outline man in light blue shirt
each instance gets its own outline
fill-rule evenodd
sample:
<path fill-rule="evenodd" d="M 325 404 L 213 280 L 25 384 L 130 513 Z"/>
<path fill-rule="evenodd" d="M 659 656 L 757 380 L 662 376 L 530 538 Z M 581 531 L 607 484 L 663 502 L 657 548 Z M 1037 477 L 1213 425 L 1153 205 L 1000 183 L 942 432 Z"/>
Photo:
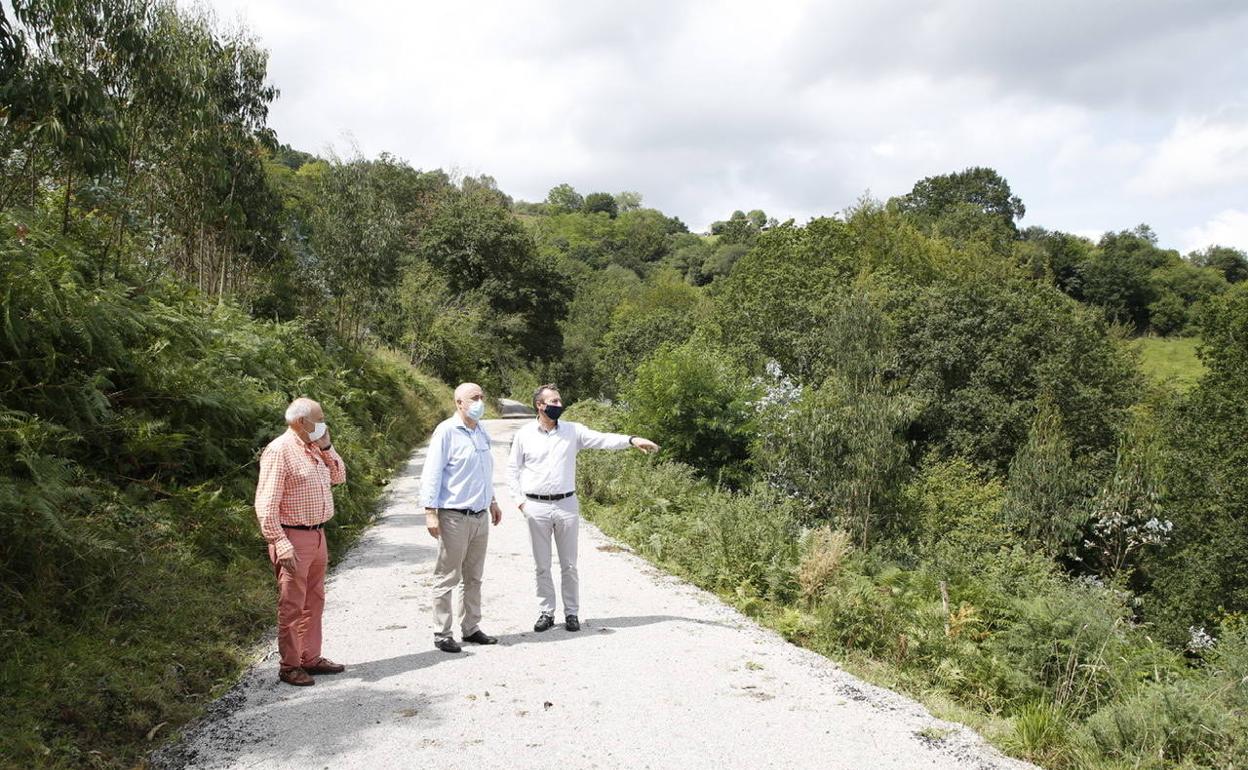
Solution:
<path fill-rule="evenodd" d="M 435 647 L 445 652 L 456 653 L 462 649 L 452 633 L 452 610 L 454 589 L 462 583 L 462 601 L 458 615 L 464 641 L 479 644 L 495 644 L 498 640 L 481 631 L 481 585 L 488 540 L 487 510 L 494 526 L 500 522 L 502 514 L 493 494 L 493 461 L 490 449 L 490 439 L 480 422 L 485 406 L 482 389 L 474 383 L 462 383 L 455 389 L 456 414 L 443 421 L 436 427 L 430 440 L 422 472 L 421 493 L 428 531 L 439 543 L 433 594 Z"/>

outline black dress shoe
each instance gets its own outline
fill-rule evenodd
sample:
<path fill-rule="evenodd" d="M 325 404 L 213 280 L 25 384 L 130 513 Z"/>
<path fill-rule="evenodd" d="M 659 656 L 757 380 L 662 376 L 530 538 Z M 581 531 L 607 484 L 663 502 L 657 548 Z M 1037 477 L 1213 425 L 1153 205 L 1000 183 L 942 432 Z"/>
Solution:
<path fill-rule="evenodd" d="M 567 615 L 565 619 L 565 629 L 570 632 L 576 632 L 580 630 L 580 623 L 578 617 L 575 615 Z"/>
<path fill-rule="evenodd" d="M 479 629 L 472 634 L 464 637 L 463 641 L 481 645 L 493 645 L 498 643 L 498 638 L 490 636 Z"/>
<path fill-rule="evenodd" d="M 548 630 L 554 626 L 554 620 L 552 615 L 543 613 L 539 617 L 534 626 L 534 631 L 541 632 Z"/>
<path fill-rule="evenodd" d="M 454 639 L 450 637 L 440 638 L 435 640 L 435 647 L 443 652 L 452 653 L 457 653 L 461 652 L 462 648 Z"/>

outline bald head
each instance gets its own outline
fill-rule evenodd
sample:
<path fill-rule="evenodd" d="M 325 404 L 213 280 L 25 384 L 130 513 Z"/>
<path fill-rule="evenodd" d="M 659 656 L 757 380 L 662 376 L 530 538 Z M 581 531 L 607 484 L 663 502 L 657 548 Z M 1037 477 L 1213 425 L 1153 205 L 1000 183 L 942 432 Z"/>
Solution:
<path fill-rule="evenodd" d="M 463 401 L 472 400 L 474 394 L 481 394 L 482 390 L 480 386 L 474 383 L 468 382 L 459 384 L 454 392 L 454 398 L 457 404 Z"/>
<path fill-rule="evenodd" d="M 482 387 L 474 383 L 466 382 L 459 385 L 455 390 L 454 395 L 457 412 L 461 418 L 471 429 L 484 413 L 484 399 Z"/>

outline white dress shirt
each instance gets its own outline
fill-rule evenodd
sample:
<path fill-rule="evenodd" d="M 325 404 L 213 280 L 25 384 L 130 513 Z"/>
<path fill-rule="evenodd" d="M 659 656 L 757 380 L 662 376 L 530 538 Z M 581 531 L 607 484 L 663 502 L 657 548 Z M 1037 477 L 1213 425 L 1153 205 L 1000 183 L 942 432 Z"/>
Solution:
<path fill-rule="evenodd" d="M 630 445 L 630 435 L 605 433 L 592 430 L 577 422 L 559 421 L 551 431 L 544 430 L 536 419 L 518 430 L 513 439 L 508 466 L 509 486 L 517 503 L 524 503 L 524 494 L 547 495 L 564 494 L 575 490 L 576 456 L 581 449 L 624 449 Z"/>

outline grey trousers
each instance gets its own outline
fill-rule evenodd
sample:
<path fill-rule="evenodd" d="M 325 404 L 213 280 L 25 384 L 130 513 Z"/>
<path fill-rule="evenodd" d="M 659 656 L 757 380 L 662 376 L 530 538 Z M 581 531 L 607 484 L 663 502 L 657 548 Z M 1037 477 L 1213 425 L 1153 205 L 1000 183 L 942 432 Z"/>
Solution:
<path fill-rule="evenodd" d="M 440 508 L 438 514 L 440 532 L 438 557 L 435 565 L 433 599 L 435 638 L 453 638 L 452 611 L 454 589 L 463 581 L 462 598 L 458 615 L 459 623 L 464 637 L 478 631 L 481 618 L 481 586 L 488 541 L 490 515 L 488 511 L 477 516 L 471 516 Z"/>
<path fill-rule="evenodd" d="M 540 612 L 553 615 L 557 606 L 551 570 L 551 546 L 552 536 L 558 555 L 561 574 L 560 586 L 565 615 L 577 615 L 579 611 L 579 579 L 577 569 L 577 554 L 579 523 L 579 504 L 575 495 L 558 501 L 524 500 L 523 514 L 528 524 L 535 566 L 536 592 Z"/>

